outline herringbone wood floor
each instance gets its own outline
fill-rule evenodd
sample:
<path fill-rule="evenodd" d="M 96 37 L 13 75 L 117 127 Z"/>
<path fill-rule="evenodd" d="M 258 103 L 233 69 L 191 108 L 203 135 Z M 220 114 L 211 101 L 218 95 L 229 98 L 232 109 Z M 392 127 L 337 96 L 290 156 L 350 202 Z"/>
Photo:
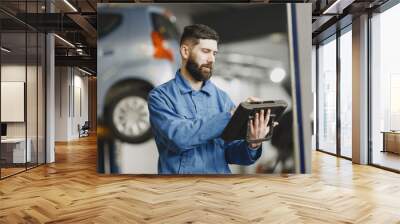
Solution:
<path fill-rule="evenodd" d="M 0 223 L 172 223 L 374 223 L 400 223 L 400 175 L 368 166 L 351 165 L 351 162 L 318 152 L 313 152 L 313 173 L 309 175 L 240 177 L 180 177 L 122 176 L 104 176 L 96 174 L 96 142 L 94 136 L 83 140 L 64 144 L 56 144 L 56 163 L 40 167 L 7 179 L 0 181 Z"/>

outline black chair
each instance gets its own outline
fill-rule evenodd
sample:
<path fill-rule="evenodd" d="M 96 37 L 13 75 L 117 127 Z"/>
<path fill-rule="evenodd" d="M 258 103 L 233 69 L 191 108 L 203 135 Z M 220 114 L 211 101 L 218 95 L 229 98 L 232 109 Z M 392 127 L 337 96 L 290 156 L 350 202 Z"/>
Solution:
<path fill-rule="evenodd" d="M 83 124 L 80 128 L 80 126 L 78 123 L 79 138 L 81 137 L 85 137 L 89 136 L 89 134 L 90 126 L 89 121 L 85 121 L 84 126 Z"/>

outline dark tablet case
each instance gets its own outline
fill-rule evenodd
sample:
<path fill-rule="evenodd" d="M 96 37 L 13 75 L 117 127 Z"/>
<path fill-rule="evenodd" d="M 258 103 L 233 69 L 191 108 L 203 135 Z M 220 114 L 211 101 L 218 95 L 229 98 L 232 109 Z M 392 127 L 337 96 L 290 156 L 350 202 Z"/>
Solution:
<path fill-rule="evenodd" d="M 256 112 L 260 112 L 263 108 L 264 110 L 265 117 L 268 109 L 271 109 L 270 119 L 268 125 L 271 127 L 272 122 L 277 122 L 281 118 L 283 113 L 286 109 L 288 105 L 285 101 L 279 100 L 274 101 L 268 101 L 248 102 L 244 102 L 239 105 L 227 126 L 225 128 L 221 136 L 223 140 L 227 141 L 240 140 L 244 139 L 251 143 L 256 142 L 260 142 L 268 140 L 272 137 L 273 132 L 273 128 L 270 128 L 268 135 L 261 139 L 251 141 L 247 139 L 247 133 L 248 123 L 249 119 L 253 118 Z"/>

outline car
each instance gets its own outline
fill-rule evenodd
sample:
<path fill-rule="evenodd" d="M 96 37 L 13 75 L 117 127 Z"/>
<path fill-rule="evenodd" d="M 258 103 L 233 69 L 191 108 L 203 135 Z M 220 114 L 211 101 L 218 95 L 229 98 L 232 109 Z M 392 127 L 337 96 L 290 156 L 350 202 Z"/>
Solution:
<path fill-rule="evenodd" d="M 147 99 L 148 93 L 155 87 L 173 78 L 180 64 L 179 43 L 180 34 L 175 23 L 175 17 L 168 11 L 158 6 L 132 6 L 108 4 L 100 4 L 98 11 L 98 48 L 97 53 L 98 87 L 98 111 L 99 123 L 104 125 L 115 138 L 128 143 L 142 143 L 152 138 Z"/>

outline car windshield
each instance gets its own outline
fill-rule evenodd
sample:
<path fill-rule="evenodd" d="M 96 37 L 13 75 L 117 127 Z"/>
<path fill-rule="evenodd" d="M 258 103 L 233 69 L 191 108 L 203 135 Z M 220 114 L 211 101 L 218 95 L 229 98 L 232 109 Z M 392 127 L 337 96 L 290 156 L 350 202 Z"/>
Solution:
<path fill-rule="evenodd" d="M 179 40 L 179 36 L 180 36 L 176 27 L 166 16 L 159 14 L 155 13 L 151 13 L 153 14 L 151 15 L 154 28 L 154 30 L 158 32 L 167 40 L 173 39 L 175 40 Z"/>

